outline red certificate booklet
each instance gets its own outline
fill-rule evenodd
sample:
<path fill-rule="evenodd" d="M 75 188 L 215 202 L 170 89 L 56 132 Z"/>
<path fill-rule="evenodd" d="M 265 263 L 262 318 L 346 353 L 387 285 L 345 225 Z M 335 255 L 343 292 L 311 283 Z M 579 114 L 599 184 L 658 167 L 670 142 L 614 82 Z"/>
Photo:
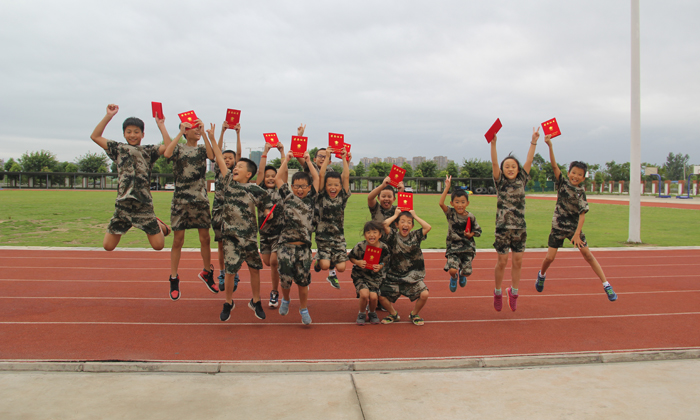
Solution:
<path fill-rule="evenodd" d="M 187 122 L 191 124 L 192 124 L 192 128 L 194 128 L 199 124 L 194 122 L 198 119 L 194 111 L 187 111 L 189 112 L 185 112 L 178 114 L 178 115 L 182 123 Z"/>
<path fill-rule="evenodd" d="M 408 211 L 413 210 L 413 193 L 398 192 L 398 200 L 397 207 L 402 211 Z"/>
<path fill-rule="evenodd" d="M 465 233 L 470 233 L 471 231 L 471 219 L 470 216 L 467 220 L 465 231 Z"/>
<path fill-rule="evenodd" d="M 158 102 L 152 102 L 152 110 L 153 116 L 154 118 L 163 119 L 164 117 L 162 106 L 162 103 Z"/>
<path fill-rule="evenodd" d="M 268 143 L 272 146 L 277 146 L 279 140 L 276 133 L 263 133 L 266 143 Z"/>
<path fill-rule="evenodd" d="M 502 127 L 502 125 L 499 118 L 495 122 L 487 132 L 485 135 L 485 137 L 488 143 L 490 143 L 498 132 L 499 132 Z"/>
<path fill-rule="evenodd" d="M 343 145 L 346 150 L 348 154 L 350 153 L 351 145 L 347 143 L 344 143 Z M 336 153 L 335 156 L 337 158 L 342 159 L 342 153 Z"/>
<path fill-rule="evenodd" d="M 268 214 L 264 220 L 260 227 L 260 230 L 262 230 L 265 225 L 265 224 L 272 215 L 275 209 L 277 204 L 273 205 L 273 206 Z"/>
<path fill-rule="evenodd" d="M 560 130 L 557 122 L 555 118 L 554 118 L 542 123 L 542 125 L 543 131 L 545 135 L 551 135 L 551 139 L 552 138 L 556 137 L 562 134 Z"/>
<path fill-rule="evenodd" d="M 406 170 L 396 165 L 393 165 L 390 172 L 389 176 L 390 180 L 390 184 L 395 187 L 398 187 L 398 185 L 403 179 L 405 175 L 406 171 Z"/>
<path fill-rule="evenodd" d="M 239 110 L 231 109 L 227 109 L 226 120 L 229 126 L 229 128 L 232 128 L 240 122 L 240 117 L 241 111 Z"/>
<path fill-rule="evenodd" d="M 308 138 L 300 136 L 292 136 L 291 151 L 293 152 L 293 156 L 299 158 L 304 156 L 304 154 L 307 150 L 307 144 Z"/>
<path fill-rule="evenodd" d="M 344 142 L 344 135 L 342 134 L 333 133 L 329 133 L 329 148 L 332 148 L 336 150 L 340 150 L 343 146 Z"/>
<path fill-rule="evenodd" d="M 382 248 L 373 247 L 368 245 L 365 251 L 363 260 L 367 262 L 365 268 L 372 271 L 375 265 L 379 264 L 381 256 Z"/>

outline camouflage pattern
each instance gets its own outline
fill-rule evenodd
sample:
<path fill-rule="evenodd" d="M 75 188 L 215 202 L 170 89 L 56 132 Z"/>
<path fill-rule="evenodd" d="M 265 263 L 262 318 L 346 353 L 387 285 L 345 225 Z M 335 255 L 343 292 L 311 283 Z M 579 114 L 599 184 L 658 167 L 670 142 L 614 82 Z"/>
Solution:
<path fill-rule="evenodd" d="M 312 255 L 310 247 L 305 245 L 293 245 L 280 243 L 277 250 L 278 260 L 278 270 L 280 278 L 280 284 L 283 289 L 290 289 L 293 282 L 302 287 L 308 286 L 311 282 L 311 269 Z"/>
<path fill-rule="evenodd" d="M 119 201 L 115 202 L 115 211 L 113 216 L 109 223 L 107 231 L 111 234 L 120 235 L 124 235 L 133 226 L 144 231 L 147 235 L 155 235 L 161 233 L 160 227 L 156 219 L 152 203 L 142 203 L 132 199 Z"/>
<path fill-rule="evenodd" d="M 277 253 L 278 246 L 279 234 L 270 236 L 271 235 L 264 235 L 260 231 L 260 253 L 266 255 L 264 254 L 268 254 Z"/>
<path fill-rule="evenodd" d="M 507 254 L 511 249 L 513 253 L 524 252 L 526 248 L 526 242 L 527 236 L 526 229 L 502 229 L 496 228 L 495 235 L 495 241 L 493 245 L 498 254 Z"/>
<path fill-rule="evenodd" d="M 282 207 L 282 221 L 283 227 L 278 242 L 281 244 L 292 242 L 303 242 L 306 246 L 311 247 L 311 235 L 313 231 L 313 222 L 315 206 L 318 195 L 314 187 L 312 185 L 306 197 L 302 199 L 293 194 L 288 184 L 285 184 L 278 190 L 283 201 L 278 205 Z M 277 208 L 274 215 L 277 216 Z"/>
<path fill-rule="evenodd" d="M 379 290 L 380 286 L 384 280 L 389 261 L 390 251 L 386 245 L 380 242 L 379 246 L 382 250 L 379 262 L 385 266 L 378 272 L 362 268 L 356 265 L 353 266 L 351 274 L 352 279 L 358 294 L 361 289 L 368 289 L 372 292 L 379 294 Z M 365 252 L 368 245 L 366 241 L 361 241 L 351 250 L 347 257 L 360 261 L 364 259 Z"/>
<path fill-rule="evenodd" d="M 369 207 L 370 214 L 373 220 L 382 223 L 387 219 L 393 216 L 395 212 L 397 207 L 396 205 L 392 205 L 390 209 L 385 209 L 375 200 L 375 207 Z"/>
<path fill-rule="evenodd" d="M 384 281 L 380 288 L 380 295 L 388 299 L 390 302 L 395 303 L 401 295 L 406 296 L 412 302 L 418 299 L 423 291 L 428 289 L 422 279 L 416 282 L 408 282 L 402 281 L 394 282 Z"/>
<path fill-rule="evenodd" d="M 464 252 L 458 252 L 446 253 L 447 260 L 443 270 L 447 272 L 451 269 L 455 269 L 460 271 L 461 275 L 468 277 L 472 274 L 472 262 L 475 256 L 475 252 L 471 251 Z"/>
<path fill-rule="evenodd" d="M 223 226 L 223 207 L 224 201 L 223 184 L 223 177 L 219 167 L 215 163 L 214 167 L 215 177 L 215 197 L 211 209 L 211 226 L 215 233 L 214 240 L 219 243 L 223 238 L 222 230 Z"/>
<path fill-rule="evenodd" d="M 282 228 L 282 215 L 281 206 L 278 206 L 275 210 L 273 217 L 266 222 L 264 229 L 260 231 L 261 245 L 262 248 L 263 238 L 266 238 L 266 243 L 272 243 L 272 237 L 276 243 Z M 273 206 L 282 202 L 282 198 L 277 188 L 266 188 L 261 185 L 261 186 L 268 194 L 272 206 Z M 261 227 L 265 219 L 264 212 L 258 211 L 258 226 Z"/>
<path fill-rule="evenodd" d="M 168 160 L 173 163 L 173 172 L 175 179 L 175 189 L 171 206 L 171 220 L 172 230 L 199 229 L 208 229 L 211 224 L 211 218 L 206 188 L 206 181 L 205 177 L 207 156 L 205 146 L 201 145 L 194 147 L 179 143 L 175 148 L 173 154 Z"/>
<path fill-rule="evenodd" d="M 408 234 L 406 238 L 402 237 L 395 228 L 391 228 L 391 232 L 387 236 L 387 244 L 391 254 L 386 276 L 387 281 L 396 283 L 401 282 L 414 283 L 421 281 L 425 278 L 425 266 L 422 251 L 420 246 L 422 241 L 428 238 L 423 233 L 422 229 L 413 230 Z"/>
<path fill-rule="evenodd" d="M 564 241 L 566 239 L 571 240 L 575 234 L 575 230 L 564 230 L 556 229 L 552 228 L 548 240 L 548 247 L 555 248 L 559 248 L 563 247 Z M 585 234 L 582 231 L 580 234 L 580 238 L 583 243 L 583 246 L 586 247 L 587 245 Z"/>
<path fill-rule="evenodd" d="M 459 215 L 454 208 L 448 206 L 448 210 L 445 214 L 448 222 L 448 231 L 446 239 L 446 249 L 447 253 L 452 252 L 466 252 L 471 251 L 472 253 L 476 251 L 474 237 L 480 237 L 482 232 L 480 225 L 477 222 L 474 214 L 469 212 L 464 215 Z M 465 231 L 467 223 L 467 219 L 471 219 L 471 232 L 475 233 L 473 238 L 466 238 Z"/>
<path fill-rule="evenodd" d="M 341 241 L 323 241 L 316 238 L 317 248 L 317 252 L 315 258 L 319 260 L 329 260 L 333 264 L 348 261 L 347 249 L 345 240 Z"/>
<path fill-rule="evenodd" d="M 223 235 L 227 237 L 235 237 L 247 243 L 250 242 L 255 243 L 257 248 L 257 239 L 258 229 L 256 215 L 256 209 L 264 214 L 264 212 L 270 210 L 272 206 L 269 195 L 264 189 L 257 185 L 252 183 L 240 183 L 233 180 L 233 173 L 229 172 L 224 178 L 223 183 L 224 200 L 223 225 Z"/>
<path fill-rule="evenodd" d="M 496 229 L 526 229 L 525 214 L 525 187 L 530 178 L 529 174 L 521 167 L 515 179 L 509 180 L 503 173 L 498 180 L 494 179 L 494 183 L 497 191 L 497 204 Z"/>
<path fill-rule="evenodd" d="M 558 179 L 556 179 L 555 186 L 557 190 L 557 201 L 552 220 L 552 229 L 567 231 L 574 233 L 578 226 L 579 216 L 588 212 L 589 208 L 586 198 L 585 189 L 581 186 L 574 186 L 564 173 L 560 173 Z"/>
<path fill-rule="evenodd" d="M 316 206 L 318 224 L 315 231 L 315 236 L 318 250 L 326 250 L 325 244 L 328 244 L 334 248 L 342 248 L 347 255 L 346 242 L 344 235 L 344 215 L 346 206 L 351 193 L 342 188 L 335 198 L 331 198 L 329 194 L 324 190 L 319 194 Z"/>
<path fill-rule="evenodd" d="M 150 177 L 154 163 L 156 162 L 160 155 L 158 151 L 159 145 L 136 146 L 109 140 L 107 144 L 106 154 L 117 164 L 118 180 L 118 194 L 116 202 L 133 200 L 142 204 L 152 203 L 152 198 L 150 190 Z"/>
<path fill-rule="evenodd" d="M 171 206 L 171 227 L 173 231 L 176 231 L 190 229 L 209 229 L 211 225 L 211 216 L 208 202 L 198 202 L 187 205 L 176 205 L 174 202 Z"/>
<path fill-rule="evenodd" d="M 243 240 L 237 237 L 225 236 L 223 238 L 224 261 L 226 274 L 236 274 L 241 268 L 244 260 L 250 269 L 254 269 L 259 270 L 263 268 L 262 262 L 257 247 L 257 243 Z"/>

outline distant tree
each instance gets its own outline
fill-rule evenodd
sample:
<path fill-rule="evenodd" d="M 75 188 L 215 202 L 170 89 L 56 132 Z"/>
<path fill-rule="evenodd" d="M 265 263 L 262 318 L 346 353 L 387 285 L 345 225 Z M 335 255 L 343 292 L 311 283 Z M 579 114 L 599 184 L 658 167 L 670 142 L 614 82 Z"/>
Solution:
<path fill-rule="evenodd" d="M 367 176 L 370 177 L 376 177 L 380 176 L 376 167 L 374 167 L 370 166 L 370 168 L 369 172 Z"/>
<path fill-rule="evenodd" d="M 421 170 L 421 171 L 423 175 L 421 176 L 428 178 L 437 176 L 437 164 L 433 161 L 427 161 L 427 160 L 422 162 L 418 165 L 417 170 Z"/>
<path fill-rule="evenodd" d="M 459 168 L 457 165 L 454 161 L 449 161 L 446 170 L 449 175 L 454 177 L 458 177 L 460 170 L 459 172 Z"/>
<path fill-rule="evenodd" d="M 605 177 L 606 180 L 619 181 L 630 180 L 630 166 L 629 162 L 617 164 L 614 160 L 610 162 L 606 162 Z"/>
<path fill-rule="evenodd" d="M 356 176 L 364 176 L 365 172 L 366 172 L 365 169 L 366 169 L 362 163 L 360 162 L 359 164 L 354 167 L 354 169 Z"/>
<path fill-rule="evenodd" d="M 421 169 L 419 168 L 417 168 L 414 172 L 413 176 L 418 178 L 423 177 L 423 173 Z"/>
<path fill-rule="evenodd" d="M 293 169 L 302 170 L 301 164 L 294 158 L 294 159 L 288 161 L 288 167 L 289 169 Z M 267 164 L 279 169 L 281 165 L 281 160 L 280 158 L 276 158 L 271 161 L 268 161 Z"/>
<path fill-rule="evenodd" d="M 389 175 L 391 168 L 392 165 L 388 163 L 382 162 L 377 162 L 379 163 L 374 163 L 369 166 L 370 170 L 375 169 L 378 175 L 374 175 L 376 176 L 385 177 Z"/>
<path fill-rule="evenodd" d="M 343 167 L 341 164 L 337 163 L 333 163 L 330 165 L 332 169 L 339 173 L 342 173 L 343 169 Z"/>
<path fill-rule="evenodd" d="M 677 154 L 669 153 L 666 162 L 663 167 L 665 171 L 667 179 L 672 180 L 679 180 L 684 179 L 690 171 L 690 167 L 688 166 L 689 156 L 688 154 Z"/>
<path fill-rule="evenodd" d="M 58 162 L 55 155 L 49 151 L 43 150 L 36 152 L 26 152 L 18 161 L 23 171 L 28 172 L 39 172 L 46 169 L 51 172 L 57 166 Z"/>
<path fill-rule="evenodd" d="M 118 173 L 117 163 L 114 161 L 113 160 L 110 166 L 110 172 L 113 173 Z M 156 168 L 156 166 L 161 159 L 164 159 L 163 155 L 162 157 L 161 155 L 154 165 L 154 172 L 157 173 L 162 173 L 164 172 L 159 172 Z"/>
<path fill-rule="evenodd" d="M 406 170 L 405 177 L 409 177 L 409 178 L 414 176 L 414 173 L 413 168 L 411 164 L 407 162 L 404 162 L 401 167 Z"/>
<path fill-rule="evenodd" d="M 535 181 L 539 179 L 539 176 L 542 171 L 536 166 L 533 164 L 530 171 L 530 179 L 527 184 L 527 187 L 531 190 L 533 190 Z"/>
<path fill-rule="evenodd" d="M 11 172 L 21 172 L 22 170 L 21 166 L 18 164 L 20 163 L 14 162 L 11 158 L 6 164 L 11 162 L 12 164 L 8 169 L 7 167 L 6 171 Z M 19 175 L 9 175 L 8 178 L 9 181 L 13 182 L 16 187 L 17 182 L 19 182 Z"/>
<path fill-rule="evenodd" d="M 447 170 L 445 169 L 441 171 L 437 174 L 437 177 L 442 178 L 446 178 L 448 174 Z"/>
<path fill-rule="evenodd" d="M 312 148 L 314 149 L 309 150 L 309 154 L 312 160 L 315 159 L 317 153 L 319 148 L 317 147 Z"/>
<path fill-rule="evenodd" d="M 80 172 L 93 173 L 103 173 L 107 172 L 108 157 L 103 153 L 91 153 L 89 152 L 84 155 L 78 157 L 77 165 Z"/>
<path fill-rule="evenodd" d="M 469 170 L 463 167 L 462 167 L 460 171 L 460 175 L 458 175 L 462 178 L 470 178 L 471 176 Z"/>
<path fill-rule="evenodd" d="M 546 187 L 547 177 L 545 171 L 540 171 L 539 174 L 538 180 L 540 184 L 540 189 L 541 187 L 542 192 L 544 192 Z"/>
<path fill-rule="evenodd" d="M 15 163 L 16 164 L 15 160 L 12 158 L 10 158 L 4 165 L 4 170 L 6 171 L 10 171 L 10 167 L 11 169 Z"/>
<path fill-rule="evenodd" d="M 605 180 L 604 173 L 601 171 L 597 171 L 596 173 L 595 171 L 594 179 L 595 183 L 599 186 L 603 184 Z"/>
<path fill-rule="evenodd" d="M 532 167 L 537 167 L 538 170 L 542 170 L 547 166 L 549 166 L 549 162 L 548 162 L 542 157 L 540 153 L 536 153 L 534 157 L 533 158 Z"/>
<path fill-rule="evenodd" d="M 462 166 L 462 170 L 466 170 L 471 178 L 492 178 L 492 165 L 490 161 L 484 161 L 477 159 L 471 159 L 469 160 L 465 160 Z"/>

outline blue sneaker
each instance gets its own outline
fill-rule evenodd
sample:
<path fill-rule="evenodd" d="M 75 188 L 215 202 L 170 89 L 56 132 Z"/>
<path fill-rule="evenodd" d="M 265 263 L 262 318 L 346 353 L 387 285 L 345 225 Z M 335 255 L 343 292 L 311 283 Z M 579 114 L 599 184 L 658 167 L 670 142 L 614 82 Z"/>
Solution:
<path fill-rule="evenodd" d="M 234 279 L 234 284 L 233 291 L 234 293 L 237 289 L 239 281 L 240 281 L 238 273 L 236 273 Z"/>
<path fill-rule="evenodd" d="M 311 324 L 312 321 L 308 311 L 308 309 L 300 309 L 301 319 L 302 317 L 302 322 L 304 325 L 308 325 Z"/>
<path fill-rule="evenodd" d="M 222 273 L 218 276 L 219 288 L 219 290 L 223 292 L 225 289 L 225 275 L 226 274 Z"/>
<path fill-rule="evenodd" d="M 287 315 L 289 310 L 290 301 L 284 299 L 284 298 L 281 300 L 281 304 L 279 310 L 279 314 L 283 316 Z"/>
<path fill-rule="evenodd" d="M 455 292 L 457 288 L 458 279 L 455 277 L 450 277 L 450 284 L 449 288 L 451 292 Z"/>
<path fill-rule="evenodd" d="M 461 287 L 465 287 L 467 283 L 467 277 L 462 275 L 460 270 L 459 275 L 459 286 Z"/>
<path fill-rule="evenodd" d="M 536 285 L 536 290 L 539 292 L 543 292 L 544 282 L 546 278 L 546 275 L 542 276 L 540 271 L 538 271 Z"/>
<path fill-rule="evenodd" d="M 609 286 L 605 286 L 604 289 L 608 297 L 609 301 L 616 301 L 617 299 L 617 295 L 614 291 L 612 287 L 613 286 L 607 285 Z"/>

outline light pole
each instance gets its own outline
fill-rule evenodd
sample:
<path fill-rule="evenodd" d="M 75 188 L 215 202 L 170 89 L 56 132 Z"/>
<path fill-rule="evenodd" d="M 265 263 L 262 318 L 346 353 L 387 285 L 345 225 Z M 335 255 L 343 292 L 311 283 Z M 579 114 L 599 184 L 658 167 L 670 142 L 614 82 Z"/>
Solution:
<path fill-rule="evenodd" d="M 631 142 L 629 204 L 629 243 L 641 243 L 641 181 L 641 148 L 640 135 L 641 131 L 640 94 L 640 23 L 639 0 L 631 0 Z"/>

